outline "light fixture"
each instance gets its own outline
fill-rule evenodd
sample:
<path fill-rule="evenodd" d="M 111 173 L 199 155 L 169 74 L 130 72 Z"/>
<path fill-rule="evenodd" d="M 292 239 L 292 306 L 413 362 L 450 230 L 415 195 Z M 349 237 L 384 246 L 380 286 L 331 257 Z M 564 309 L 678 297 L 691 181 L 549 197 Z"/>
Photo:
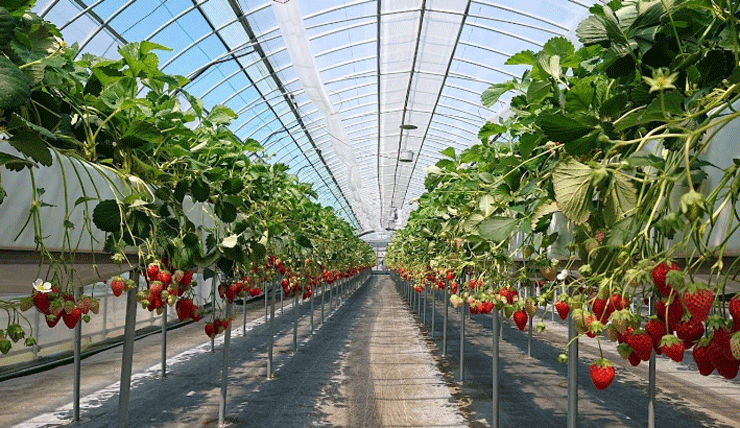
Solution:
<path fill-rule="evenodd" d="M 404 124 L 400 125 L 400 128 L 404 130 L 413 130 L 418 129 L 418 126 L 411 124 Z"/>
<path fill-rule="evenodd" d="M 404 163 L 408 163 L 413 162 L 414 152 L 410 150 L 401 150 L 399 154 L 399 161 Z"/>

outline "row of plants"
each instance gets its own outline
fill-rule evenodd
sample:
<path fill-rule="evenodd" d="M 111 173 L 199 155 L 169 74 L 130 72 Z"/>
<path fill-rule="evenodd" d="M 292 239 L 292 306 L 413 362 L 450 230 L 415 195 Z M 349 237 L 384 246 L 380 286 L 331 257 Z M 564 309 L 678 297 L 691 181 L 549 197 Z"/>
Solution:
<path fill-rule="evenodd" d="M 247 294 L 258 295 L 266 282 L 282 277 L 286 294 L 310 297 L 314 285 L 355 274 L 376 262 L 374 253 L 331 208 L 319 206 L 310 184 L 302 183 L 282 164 L 270 164 L 260 144 L 255 140 L 241 141 L 228 127 L 237 115 L 225 105 L 206 106 L 184 89 L 188 82 L 184 77 L 163 73 L 156 52 L 169 49 L 148 41 L 127 44 L 119 48 L 120 59 L 112 60 L 78 52 L 77 45 L 67 46 L 56 27 L 29 11 L 34 1 L 18 1 L 0 8 L 0 166 L 10 174 L 28 173 L 29 188 L 0 188 L 0 204 L 27 204 L 28 219 L 18 232 L 31 228 L 42 263 L 31 295 L 19 301 L 0 301 L 0 307 L 8 313 L 9 325 L 0 331 L 0 351 L 7 353 L 14 342 L 24 340 L 27 346 L 35 345 L 31 324 L 22 312 L 36 306 L 52 327 L 62 318 L 70 329 L 99 311 L 96 295 L 74 295 L 82 285 L 75 259 L 81 248 L 104 250 L 124 269 L 139 272 L 143 282 L 116 277 L 106 281 L 115 296 L 135 288 L 141 306 L 160 313 L 166 305 L 175 307 L 180 320 L 204 318 L 202 293 L 195 293 L 194 272 L 201 271 L 204 279 L 214 278 L 211 325 L 220 320 L 216 333 L 224 326 L 223 305 Z M 54 165 L 60 168 L 64 188 L 63 205 L 44 202 L 44 183 L 37 180 L 38 170 Z M 44 210 L 64 210 L 62 224 L 44 223 Z M 49 248 L 46 244 L 61 234 L 61 247 Z M 73 192 L 69 183 L 79 184 L 82 194 Z"/>
<path fill-rule="evenodd" d="M 569 314 L 581 335 L 612 344 L 633 366 L 648 360 L 653 351 L 679 362 L 690 348 L 700 374 L 716 372 L 729 379 L 736 377 L 740 366 L 740 298 L 725 289 L 740 273 L 738 250 L 740 159 L 733 145 L 713 137 L 740 116 L 736 108 L 740 93 L 740 48 L 738 40 L 738 2 L 718 0 L 615 0 L 604 5 L 596 4 L 575 31 L 582 45 L 579 49 L 562 36 L 549 40 L 539 52 L 523 51 L 511 56 L 506 63 L 525 67 L 522 77 L 490 86 L 481 99 L 489 107 L 507 93 L 511 114 L 497 123 L 488 122 L 479 130 L 480 143 L 458 153 L 448 148 L 441 153 L 447 157 L 428 170 L 426 190 L 404 229 L 396 232 L 384 262 L 417 287 L 450 287 L 452 305 L 467 303 L 472 313 L 501 310 L 522 329 L 529 317 L 556 309 L 564 320 Z M 599 389 L 606 388 L 614 378 L 614 364 L 601 356 L 592 366 L 592 378 Z M 538 296 L 519 299 L 517 287 L 541 287 Z M 719 158 L 724 164 L 707 161 L 713 150 L 725 150 Z M 544 315 L 536 330 L 545 333 Z"/>

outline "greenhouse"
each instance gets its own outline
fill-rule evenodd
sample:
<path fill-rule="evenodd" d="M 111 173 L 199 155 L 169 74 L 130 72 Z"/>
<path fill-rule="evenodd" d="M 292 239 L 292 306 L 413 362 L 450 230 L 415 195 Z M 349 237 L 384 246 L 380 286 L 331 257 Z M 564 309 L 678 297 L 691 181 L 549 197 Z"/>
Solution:
<path fill-rule="evenodd" d="M 0 0 L 0 340 L 0 427 L 395 427 L 740 428 L 740 148 L 740 0 Z"/>

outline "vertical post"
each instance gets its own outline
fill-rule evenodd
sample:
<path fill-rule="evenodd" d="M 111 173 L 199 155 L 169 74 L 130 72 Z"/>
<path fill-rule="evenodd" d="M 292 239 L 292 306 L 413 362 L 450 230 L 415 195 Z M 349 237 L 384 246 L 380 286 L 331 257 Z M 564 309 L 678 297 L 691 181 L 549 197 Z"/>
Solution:
<path fill-rule="evenodd" d="M 335 285 L 333 284 L 329 284 L 329 291 L 330 295 L 329 306 L 329 313 L 331 313 L 333 309 L 333 304 L 334 294 L 333 290 Z"/>
<path fill-rule="evenodd" d="M 463 384 L 464 382 L 464 355 L 465 333 L 465 315 L 467 304 L 465 300 L 461 306 L 460 314 L 461 316 L 460 345 L 460 383 Z"/>
<path fill-rule="evenodd" d="M 282 316 L 284 312 L 284 301 L 285 291 L 282 287 L 282 282 L 281 280 L 280 287 L 281 291 L 280 296 L 280 315 Z"/>
<path fill-rule="evenodd" d="M 74 337 L 73 342 L 74 349 L 73 400 L 73 418 L 74 422 L 80 422 L 80 398 L 81 376 L 81 332 L 82 322 L 81 318 L 77 323 L 74 329 Z M 80 298 L 80 287 L 74 287 L 74 295 L 75 303 Z"/>
<path fill-rule="evenodd" d="M 324 290 L 325 290 L 324 286 L 324 282 L 322 282 L 321 285 L 321 300 L 320 304 L 321 308 L 321 323 L 323 327 L 324 321 Z"/>
<path fill-rule="evenodd" d="M 527 355 L 530 359 L 531 357 L 531 353 L 533 334 L 533 317 L 530 316 L 528 320 L 528 336 Z M 529 290 L 528 297 L 531 297 L 534 293 L 534 285 L 530 284 Z"/>
<path fill-rule="evenodd" d="M 138 287 L 139 278 L 137 272 L 132 275 L 137 286 L 127 292 L 127 297 L 125 321 L 125 327 L 121 375 L 118 414 L 118 427 L 123 428 L 127 426 L 128 407 L 130 394 L 130 388 L 133 357 L 137 306 L 136 301 L 136 295 Z"/>
<path fill-rule="evenodd" d="M 569 338 L 570 342 L 568 354 L 568 403 L 567 428 L 577 428 L 578 400 L 578 342 L 576 329 L 571 315 L 568 316 L 569 331 Z"/>
<path fill-rule="evenodd" d="M 211 309 L 212 307 L 211 315 L 212 313 L 211 320 L 212 322 L 215 321 L 216 297 L 217 280 L 217 276 L 214 272 L 214 276 L 212 278 L 211 302 Z M 214 353 L 215 351 L 215 337 L 211 337 L 211 352 Z"/>
<path fill-rule="evenodd" d="M 293 352 L 296 353 L 297 351 L 297 328 L 298 318 L 297 314 L 298 300 L 298 294 L 294 292 L 293 301 L 293 338 Z"/>
<path fill-rule="evenodd" d="M 436 301 L 437 289 L 433 287 L 432 290 L 431 301 L 432 305 L 431 326 L 431 338 L 434 338 L 435 334 L 435 317 Z"/>
<path fill-rule="evenodd" d="M 492 363 L 492 417 L 491 428 L 499 428 L 499 315 L 498 310 L 494 308 L 492 312 Z"/>
<path fill-rule="evenodd" d="M 655 414 L 656 392 L 656 355 L 654 351 L 652 351 L 649 361 L 648 374 L 649 379 L 648 390 L 648 428 L 655 428 Z M 652 299 L 649 302 L 649 315 L 654 315 L 655 308 Z"/>
<path fill-rule="evenodd" d="M 449 297 L 448 295 L 449 291 L 449 287 L 445 287 L 444 294 L 444 309 L 445 307 L 444 315 L 443 332 L 443 336 L 442 355 L 445 356 L 447 355 L 447 331 L 448 323 L 449 301 Z"/>
<path fill-rule="evenodd" d="M 314 330 L 314 299 L 313 297 L 314 291 L 313 287 L 311 290 L 311 294 L 309 298 L 310 300 L 310 333 L 313 334 Z"/>
<path fill-rule="evenodd" d="M 265 322 L 269 321 L 268 320 L 268 292 L 271 290 L 268 290 L 268 283 L 265 283 L 263 293 L 264 300 L 265 306 L 264 305 L 265 311 Z"/>
<path fill-rule="evenodd" d="M 36 311 L 34 311 L 34 320 L 33 331 L 37 340 L 40 340 L 40 312 Z M 32 348 L 32 351 L 34 358 L 38 358 L 39 347 L 38 344 L 34 344 Z"/>
<path fill-rule="evenodd" d="M 110 296 L 110 292 L 106 292 L 103 297 L 102 302 L 103 321 L 102 334 L 105 337 L 107 337 L 108 329 L 107 327 L 108 323 L 108 301 Z M 106 287 L 108 291 L 111 288 Z"/>
<path fill-rule="evenodd" d="M 426 321 L 427 303 L 428 287 L 424 287 L 423 304 L 423 326 L 426 327 Z"/>
<path fill-rule="evenodd" d="M 242 300 L 243 324 L 243 337 L 246 336 L 246 306 L 247 302 L 246 293 Z"/>
<path fill-rule="evenodd" d="M 274 283 L 276 282 L 274 279 L 271 295 L 271 297 L 269 327 L 268 350 L 267 373 L 267 377 L 268 379 L 272 378 L 273 372 L 272 368 L 273 358 L 274 332 L 275 304 L 276 298 L 275 293 L 279 287 Z"/>
<path fill-rule="evenodd" d="M 162 324 L 161 329 L 162 334 L 161 353 L 161 377 L 163 380 L 166 376 L 167 340 L 167 322 L 168 306 L 166 302 L 163 302 Z"/>
<path fill-rule="evenodd" d="M 224 423 L 227 391 L 228 379 L 228 369 L 229 353 L 231 333 L 233 323 L 229 322 L 228 326 L 225 332 L 223 348 L 223 358 L 221 380 L 221 388 L 219 404 L 219 427 L 223 427 Z M 232 312 L 232 303 L 227 303 L 226 308 L 226 319 L 229 320 Z"/>

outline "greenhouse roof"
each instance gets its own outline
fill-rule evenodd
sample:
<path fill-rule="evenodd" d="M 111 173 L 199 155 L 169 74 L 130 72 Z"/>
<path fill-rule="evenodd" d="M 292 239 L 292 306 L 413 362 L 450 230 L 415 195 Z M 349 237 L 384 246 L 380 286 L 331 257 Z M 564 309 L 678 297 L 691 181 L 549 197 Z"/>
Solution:
<path fill-rule="evenodd" d="M 275 161 L 287 164 L 301 181 L 313 183 L 321 204 L 332 206 L 369 240 L 387 240 L 388 231 L 404 225 L 414 200 L 424 192 L 425 169 L 443 157 L 439 152 L 452 146 L 457 152 L 475 143 L 481 125 L 506 113 L 507 97 L 487 109 L 480 102 L 481 93 L 492 84 L 521 75 L 523 67 L 503 64 L 512 54 L 526 49 L 537 51 L 550 38 L 561 35 L 574 40 L 573 29 L 587 13 L 594 0 L 146 0 L 38 0 L 35 11 L 58 26 L 68 43 L 78 42 L 82 51 L 112 58 L 118 57 L 117 47 L 128 42 L 149 40 L 173 49 L 158 54 L 165 73 L 182 75 L 192 79 L 185 89 L 203 100 L 206 108 L 223 103 L 240 115 L 230 126 L 240 138 L 258 140 Z"/>

